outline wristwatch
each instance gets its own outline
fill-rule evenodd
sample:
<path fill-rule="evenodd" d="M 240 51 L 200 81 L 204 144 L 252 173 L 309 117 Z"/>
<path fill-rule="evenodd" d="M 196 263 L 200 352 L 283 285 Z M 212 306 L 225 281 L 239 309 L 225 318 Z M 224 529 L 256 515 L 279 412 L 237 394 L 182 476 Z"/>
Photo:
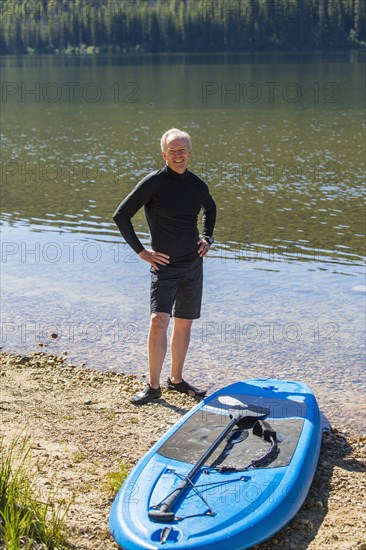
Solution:
<path fill-rule="evenodd" d="M 211 236 L 204 236 L 203 239 L 204 240 L 211 246 L 214 242 L 215 242 L 213 237 Z"/>

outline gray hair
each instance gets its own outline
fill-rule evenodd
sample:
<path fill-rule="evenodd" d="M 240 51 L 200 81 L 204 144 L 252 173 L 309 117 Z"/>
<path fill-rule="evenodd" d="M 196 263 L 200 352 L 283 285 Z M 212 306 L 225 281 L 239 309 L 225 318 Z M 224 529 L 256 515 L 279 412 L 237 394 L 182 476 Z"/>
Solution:
<path fill-rule="evenodd" d="M 168 140 L 179 138 L 185 139 L 187 142 L 189 150 L 191 151 L 192 147 L 192 143 L 191 136 L 186 132 L 176 128 L 171 128 L 162 135 L 160 142 L 161 150 L 164 151 L 167 144 Z"/>

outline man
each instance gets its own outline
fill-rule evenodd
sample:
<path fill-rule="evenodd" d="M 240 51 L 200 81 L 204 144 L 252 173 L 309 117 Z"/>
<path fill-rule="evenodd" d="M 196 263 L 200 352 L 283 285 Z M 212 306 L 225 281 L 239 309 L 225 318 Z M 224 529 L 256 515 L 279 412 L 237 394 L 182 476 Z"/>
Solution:
<path fill-rule="evenodd" d="M 191 154 L 192 144 L 190 134 L 174 128 L 164 133 L 161 139 L 161 149 L 165 164 L 164 168 L 153 172 L 142 179 L 135 188 L 122 202 L 114 214 L 113 218 L 125 240 L 142 259 L 151 265 L 151 290 L 150 297 L 151 313 L 148 340 L 149 369 L 150 377 L 149 382 L 144 390 L 131 398 L 131 402 L 137 405 L 144 404 L 161 397 L 160 376 L 167 349 L 167 331 L 171 315 L 175 319 L 171 340 L 171 371 L 167 385 L 169 389 L 201 397 L 205 395 L 206 391 L 200 390 L 183 380 L 182 374 L 184 363 L 190 340 L 192 321 L 200 317 L 203 274 L 203 259 L 214 241 L 212 237 L 216 218 L 216 206 L 205 182 L 187 169 Z M 149 227 L 151 239 L 151 249 L 145 249 L 135 233 L 131 219 L 143 205 Z M 202 208 L 203 237 L 199 238 L 197 219 Z"/>

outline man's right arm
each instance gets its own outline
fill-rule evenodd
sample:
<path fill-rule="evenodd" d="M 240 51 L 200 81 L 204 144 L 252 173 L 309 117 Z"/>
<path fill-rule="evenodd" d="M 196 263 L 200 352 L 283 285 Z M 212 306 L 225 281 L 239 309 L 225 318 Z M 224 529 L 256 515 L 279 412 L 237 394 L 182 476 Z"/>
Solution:
<path fill-rule="evenodd" d="M 135 213 L 140 209 L 137 207 L 134 213 L 132 208 L 131 210 L 132 203 L 130 195 L 123 200 L 117 209 L 113 216 L 113 220 L 114 220 L 121 234 L 125 240 L 138 255 L 144 248 L 137 236 L 131 221 L 131 219 Z M 143 204 L 139 207 L 143 206 Z"/>
<path fill-rule="evenodd" d="M 136 213 L 140 209 L 149 201 L 159 185 L 159 177 L 154 177 L 157 173 L 155 172 L 142 179 L 133 190 L 121 203 L 114 214 L 113 218 L 121 234 L 125 240 L 142 260 L 146 261 L 158 270 L 158 264 L 163 265 L 169 262 L 169 256 L 160 252 L 150 250 L 146 250 L 137 236 L 131 221 L 131 219 Z"/>
<path fill-rule="evenodd" d="M 144 247 L 138 238 L 132 224 L 131 219 L 150 199 L 154 190 L 154 173 L 144 177 L 120 204 L 114 214 L 113 218 L 122 236 L 125 240 L 137 254 L 141 253 L 144 249 Z"/>

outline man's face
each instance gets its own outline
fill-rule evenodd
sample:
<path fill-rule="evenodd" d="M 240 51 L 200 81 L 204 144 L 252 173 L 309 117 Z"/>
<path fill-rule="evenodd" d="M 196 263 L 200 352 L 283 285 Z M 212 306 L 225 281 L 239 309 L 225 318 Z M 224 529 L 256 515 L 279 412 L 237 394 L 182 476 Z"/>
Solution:
<path fill-rule="evenodd" d="M 178 173 L 182 175 L 186 171 L 191 155 L 186 139 L 182 138 L 175 138 L 166 143 L 165 150 L 161 152 L 164 159 L 169 168 Z"/>

